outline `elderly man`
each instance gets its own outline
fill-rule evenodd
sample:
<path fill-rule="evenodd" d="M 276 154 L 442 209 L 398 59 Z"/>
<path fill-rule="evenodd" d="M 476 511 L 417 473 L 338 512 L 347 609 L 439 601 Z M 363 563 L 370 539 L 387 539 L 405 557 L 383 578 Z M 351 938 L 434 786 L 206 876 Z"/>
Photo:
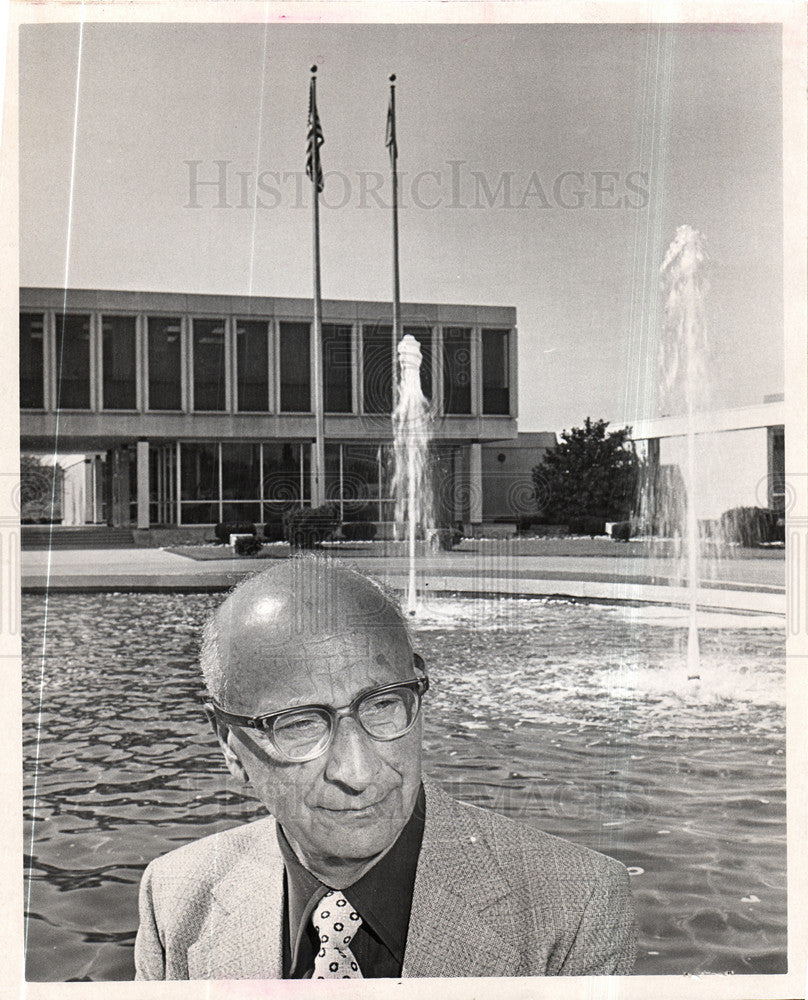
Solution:
<path fill-rule="evenodd" d="M 379 585 L 351 570 L 321 560 L 289 560 L 243 582 L 226 599 L 206 626 L 201 660 L 210 697 L 209 716 L 232 775 L 251 784 L 270 816 L 191 843 L 151 862 L 143 877 L 140 900 L 141 919 L 135 949 L 138 980 L 574 975 L 630 973 L 637 937 L 626 870 L 616 861 L 489 812 L 457 803 L 421 774 L 422 697 L 430 685 L 399 608 Z"/>

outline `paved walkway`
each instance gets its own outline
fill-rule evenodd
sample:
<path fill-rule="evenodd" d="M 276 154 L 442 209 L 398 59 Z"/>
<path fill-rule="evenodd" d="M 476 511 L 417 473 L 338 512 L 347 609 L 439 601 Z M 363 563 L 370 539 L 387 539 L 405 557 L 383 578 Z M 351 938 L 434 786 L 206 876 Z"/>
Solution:
<path fill-rule="evenodd" d="M 583 599 L 662 603 L 686 603 L 688 594 L 675 582 L 673 560 L 636 557 L 517 555 L 503 548 L 481 546 L 472 550 L 435 553 L 418 560 L 418 589 L 434 593 L 561 595 Z M 24 551 L 22 555 L 22 591 L 34 592 L 49 590 L 156 590 L 189 591 L 226 590 L 245 575 L 269 565 L 267 561 L 231 557 L 224 548 L 221 559 L 195 560 L 174 552 L 158 549 Z M 727 560 L 711 568 L 711 575 L 700 581 L 698 600 L 701 606 L 748 612 L 785 614 L 785 562 L 781 557 Z M 379 557 L 371 547 L 343 549 L 339 555 L 400 589 L 407 585 L 407 561 L 399 555 Z"/>

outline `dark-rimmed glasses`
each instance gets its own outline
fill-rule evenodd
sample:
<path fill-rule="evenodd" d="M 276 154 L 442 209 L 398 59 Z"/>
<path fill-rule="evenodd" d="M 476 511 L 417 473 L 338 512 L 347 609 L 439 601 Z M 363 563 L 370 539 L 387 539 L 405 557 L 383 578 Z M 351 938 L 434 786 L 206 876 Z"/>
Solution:
<path fill-rule="evenodd" d="M 360 693 L 349 706 L 334 708 L 324 705 L 307 705 L 253 717 L 230 713 L 211 700 L 205 705 L 226 723 L 256 730 L 266 736 L 274 749 L 281 757 L 290 762 L 304 762 L 322 755 L 332 743 L 340 717 L 351 716 L 371 739 L 384 742 L 398 739 L 411 730 L 418 717 L 422 696 L 429 688 L 429 679 L 425 675 L 411 680 L 390 684 Z"/>

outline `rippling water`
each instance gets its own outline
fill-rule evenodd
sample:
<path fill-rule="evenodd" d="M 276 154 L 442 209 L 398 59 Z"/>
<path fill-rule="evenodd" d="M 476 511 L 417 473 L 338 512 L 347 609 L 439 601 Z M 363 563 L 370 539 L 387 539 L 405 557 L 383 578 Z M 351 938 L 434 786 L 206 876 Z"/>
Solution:
<path fill-rule="evenodd" d="M 435 600 L 414 623 L 433 686 L 427 698 L 426 769 L 455 795 L 615 856 L 630 868 L 641 933 L 637 974 L 770 973 L 786 971 L 785 721 L 784 629 L 739 618 L 705 620 L 700 681 L 688 681 L 684 664 L 685 632 L 663 617 L 634 609 L 547 601 Z M 199 706 L 202 691 L 195 664 L 201 622 L 221 595 L 114 594 L 26 596 L 23 603 L 27 910 L 27 978 L 32 981 L 131 979 L 139 878 L 145 863 L 175 846 L 261 815 L 261 806 L 228 777 Z"/>

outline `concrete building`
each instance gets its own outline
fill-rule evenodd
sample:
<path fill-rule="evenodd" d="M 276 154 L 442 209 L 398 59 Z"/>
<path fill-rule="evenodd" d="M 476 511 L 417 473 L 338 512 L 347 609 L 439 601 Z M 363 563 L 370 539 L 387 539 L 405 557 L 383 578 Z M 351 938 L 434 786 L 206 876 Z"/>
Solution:
<path fill-rule="evenodd" d="M 223 521 L 269 522 L 290 503 L 310 503 L 314 416 L 311 410 L 312 302 L 299 299 L 23 287 L 20 292 L 21 451 L 85 456 L 85 522 L 138 527 L 211 525 Z M 511 307 L 422 304 L 402 305 L 403 331 L 418 338 L 423 354 L 422 387 L 433 408 L 437 514 L 442 521 L 476 524 L 505 511 L 498 491 L 487 500 L 484 470 L 490 443 L 514 441 L 517 431 L 517 347 L 515 310 Z M 394 369 L 391 306 L 382 302 L 324 301 L 323 308 L 326 492 L 343 513 L 385 523 L 393 517 L 389 461 Z M 499 443 L 495 454 L 510 453 Z"/>
<path fill-rule="evenodd" d="M 785 476 L 785 404 L 782 396 L 773 396 L 754 406 L 695 413 L 693 423 L 696 445 L 695 476 L 695 498 L 698 518 L 715 521 L 726 510 L 738 507 L 762 507 L 784 512 L 788 507 Z M 644 446 L 652 466 L 685 470 L 687 422 L 684 416 L 670 417 L 634 422 L 632 438 Z"/>
<path fill-rule="evenodd" d="M 531 516 L 535 518 L 538 512 L 532 470 L 540 463 L 546 452 L 557 444 L 555 432 L 519 432 L 514 440 L 483 443 L 482 455 L 483 504 L 486 522 L 509 522 L 520 517 Z"/>

